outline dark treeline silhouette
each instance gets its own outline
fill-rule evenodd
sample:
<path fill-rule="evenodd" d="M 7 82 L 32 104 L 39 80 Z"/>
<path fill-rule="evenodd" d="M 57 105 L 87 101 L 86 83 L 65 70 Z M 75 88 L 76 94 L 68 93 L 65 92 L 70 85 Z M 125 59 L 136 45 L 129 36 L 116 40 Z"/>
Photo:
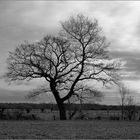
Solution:
<path fill-rule="evenodd" d="M 45 103 L 38 103 L 40 104 L 36 103 L 0 103 L 0 109 L 43 109 L 58 110 L 57 104 Z M 71 104 L 69 107 L 69 104 L 64 104 L 66 105 L 66 109 L 78 109 L 82 107 L 82 109 L 83 110 L 121 110 L 121 105 L 106 105 L 96 104 L 92 104 L 86 103 L 88 104 L 82 104 L 82 105 L 81 107 L 81 104 Z M 137 109 L 138 111 L 140 108 L 140 106 L 135 106 Z M 125 109 L 130 108 L 129 106 L 125 106 Z"/>

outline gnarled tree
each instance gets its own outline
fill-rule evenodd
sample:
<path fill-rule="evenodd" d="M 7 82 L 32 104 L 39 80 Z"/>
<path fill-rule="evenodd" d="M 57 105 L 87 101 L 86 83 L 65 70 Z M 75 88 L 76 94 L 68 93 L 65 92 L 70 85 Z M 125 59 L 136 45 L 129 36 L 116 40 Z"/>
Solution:
<path fill-rule="evenodd" d="M 107 49 L 108 45 L 105 38 L 102 34 L 102 31 L 98 24 L 97 20 L 92 21 L 86 17 L 82 15 L 78 15 L 75 17 L 71 17 L 66 21 L 62 23 L 62 28 L 61 32 L 58 37 L 47 36 L 43 38 L 40 42 L 29 44 L 31 43 L 26 43 L 22 44 L 13 51 L 9 53 L 8 64 L 8 71 L 5 76 L 11 81 L 20 80 L 30 80 L 34 78 L 45 78 L 48 83 L 51 92 L 54 96 L 58 106 L 60 114 L 60 119 L 65 121 L 66 117 L 66 112 L 64 102 L 73 96 L 77 84 L 80 83 L 91 80 L 95 80 L 103 82 L 104 84 L 109 83 L 114 83 L 116 78 L 115 74 L 118 69 L 119 64 L 114 61 L 110 59 L 108 53 Z"/>

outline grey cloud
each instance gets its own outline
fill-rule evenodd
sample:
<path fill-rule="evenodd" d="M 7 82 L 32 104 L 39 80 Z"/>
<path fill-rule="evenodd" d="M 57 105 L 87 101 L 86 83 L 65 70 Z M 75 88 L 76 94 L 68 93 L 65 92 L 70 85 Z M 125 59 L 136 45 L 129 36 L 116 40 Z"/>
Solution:
<path fill-rule="evenodd" d="M 138 38 L 140 41 L 140 18 L 139 16 L 139 20 L 136 26 L 135 33 L 134 31 L 135 34 Z"/>
<path fill-rule="evenodd" d="M 96 1 L 93 3 L 94 2 L 90 2 L 89 7 L 90 11 L 91 11 L 95 10 L 104 12 L 110 16 L 122 16 L 129 13 L 127 12 L 131 10 L 132 10 L 130 4 L 132 2 L 120 1 L 115 1 L 117 2 L 111 1 Z"/>
<path fill-rule="evenodd" d="M 137 52 L 135 51 L 136 52 L 132 51 L 131 52 L 129 51 L 130 52 L 124 51 L 126 52 L 122 51 L 123 52 L 119 51 L 113 51 L 115 52 L 111 52 L 111 56 L 114 58 L 120 58 L 123 60 L 121 61 L 126 61 L 126 62 L 124 70 L 126 73 L 127 74 L 128 72 L 128 74 L 132 72 L 132 75 L 130 75 L 127 77 L 125 77 L 125 79 L 130 80 L 140 80 L 140 53 L 138 50 Z"/>
<path fill-rule="evenodd" d="M 122 45 L 124 51 L 117 52 L 117 51 L 111 52 L 111 57 L 116 58 L 121 58 L 127 62 L 125 72 L 134 72 L 134 74 L 126 78 L 130 80 L 140 79 L 140 66 L 139 62 L 140 56 L 140 52 L 126 52 L 127 48 L 127 45 L 131 46 L 128 39 L 126 35 L 133 33 L 125 31 L 130 28 L 128 23 L 131 18 L 133 21 L 133 14 L 130 14 L 134 9 L 135 12 L 134 6 L 131 10 L 131 2 L 119 1 L 114 2 L 108 1 L 77 1 L 39 1 L 41 2 L 35 1 L 14 1 L 10 2 L 0 1 L 0 61 L 0 74 L 4 72 L 6 68 L 5 61 L 8 55 L 8 51 L 12 50 L 19 44 L 26 40 L 33 42 L 40 39 L 47 34 L 50 33 L 56 32 L 57 29 L 59 29 L 59 21 L 65 20 L 72 14 L 76 14 L 80 12 L 92 18 L 96 17 L 99 21 L 99 25 L 101 24 L 106 32 L 106 36 L 110 36 L 111 42 L 114 38 L 114 44 L 112 45 L 117 47 L 113 50 L 117 49 L 122 50 L 121 47 Z M 9 101 L 7 100 L 17 101 L 15 100 L 24 101 L 24 92 L 17 91 L 9 91 L 0 89 L 0 97 L 1 101 L 4 100 Z M 25 85 L 28 87 L 39 85 L 35 82 L 30 85 L 27 83 L 23 83 L 25 84 L 19 86 L 24 89 Z M 122 39 L 126 39 L 125 44 L 121 44 Z M 132 34 L 131 37 L 134 38 L 139 35 Z M 113 97 L 112 101 L 115 102 L 116 98 Z M 14 87 L 12 88 L 17 90 L 20 88 Z M 110 98 L 106 100 L 109 104 Z M 3 89 L 8 87 L 3 85 Z M 138 49 L 137 42 L 136 44 L 136 49 Z M 124 19 L 127 14 L 128 18 Z M 23 96 L 20 98 L 21 94 Z M 129 19 L 129 13 L 130 17 Z"/>
<path fill-rule="evenodd" d="M 39 103 L 44 102 L 50 103 L 51 102 L 55 102 L 53 97 L 52 96 L 52 95 L 43 94 L 39 97 L 34 100 L 35 99 L 30 99 L 30 100 L 26 98 L 29 93 L 28 91 L 14 90 L 9 90 L 0 88 L 0 102 L 32 102 L 30 101 L 41 102 Z"/>
<path fill-rule="evenodd" d="M 128 50 L 124 51 L 113 51 L 113 49 L 110 53 L 111 56 L 114 57 L 120 58 L 120 57 L 125 58 L 129 59 L 127 58 L 136 59 L 140 59 L 140 52 L 138 51 L 126 51 Z"/>
<path fill-rule="evenodd" d="M 4 89 L 0 89 L 0 102 L 17 102 L 15 101 L 21 102 L 25 102 L 25 100 L 26 102 L 25 97 L 28 93 L 24 91 L 12 90 L 14 91 Z"/>

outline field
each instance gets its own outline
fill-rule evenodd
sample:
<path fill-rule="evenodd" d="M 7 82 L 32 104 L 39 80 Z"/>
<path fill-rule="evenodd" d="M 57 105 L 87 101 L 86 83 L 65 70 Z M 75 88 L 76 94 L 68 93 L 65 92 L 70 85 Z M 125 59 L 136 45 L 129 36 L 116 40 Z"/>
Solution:
<path fill-rule="evenodd" d="M 43 113 L 41 109 L 33 109 L 29 112 L 27 114 L 26 110 L 8 109 L 4 110 L 4 114 L 13 113 L 14 111 L 18 111 L 23 113 L 23 117 L 24 115 L 26 116 L 34 114 L 39 119 L 35 120 L 19 120 L 0 120 L 0 139 L 116 139 L 114 138 L 121 139 L 140 139 L 140 123 L 139 119 L 136 121 L 128 121 L 114 120 L 108 119 L 112 116 L 116 116 L 121 117 L 121 111 L 119 110 L 84 110 L 84 115 L 85 113 L 88 117 L 83 120 L 77 119 L 76 118 L 81 114 L 78 111 L 72 120 L 62 121 L 59 120 L 59 114 L 57 110 L 50 111 L 52 110 L 48 109 L 44 109 Z M 100 115 L 101 119 L 98 119 Z"/>
<path fill-rule="evenodd" d="M 102 139 L 106 138 L 107 139 L 112 139 L 116 138 L 127 139 L 140 138 L 140 122 L 131 122 L 123 121 L 125 122 L 117 121 L 0 121 L 0 139 L 40 139 L 38 138 L 45 139 L 53 138 L 56 139 L 56 138 L 63 139 L 89 139 L 98 138 Z"/>

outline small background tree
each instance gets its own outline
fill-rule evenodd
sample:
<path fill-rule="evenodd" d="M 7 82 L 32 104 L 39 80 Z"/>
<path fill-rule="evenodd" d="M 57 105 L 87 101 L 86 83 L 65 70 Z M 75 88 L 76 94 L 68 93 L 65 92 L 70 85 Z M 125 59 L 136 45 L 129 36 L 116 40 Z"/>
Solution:
<path fill-rule="evenodd" d="M 134 99 L 132 95 L 133 94 L 137 91 L 131 90 L 123 84 L 121 83 L 119 83 L 119 90 L 121 101 L 121 117 L 123 121 L 126 117 L 130 120 L 132 120 L 132 118 L 135 119 L 135 115 L 137 111 L 136 108 L 134 101 Z"/>
<path fill-rule="evenodd" d="M 129 94 L 130 96 L 130 91 L 125 85 L 121 83 L 120 85 L 119 83 L 119 92 L 121 100 L 121 119 L 124 120 L 125 108 L 126 104 L 127 106 L 128 98 Z"/>
<path fill-rule="evenodd" d="M 137 110 L 136 105 L 135 107 L 134 99 L 132 95 L 129 95 L 127 98 L 127 114 L 128 120 L 135 120 L 136 116 L 136 113 L 138 113 Z"/>

